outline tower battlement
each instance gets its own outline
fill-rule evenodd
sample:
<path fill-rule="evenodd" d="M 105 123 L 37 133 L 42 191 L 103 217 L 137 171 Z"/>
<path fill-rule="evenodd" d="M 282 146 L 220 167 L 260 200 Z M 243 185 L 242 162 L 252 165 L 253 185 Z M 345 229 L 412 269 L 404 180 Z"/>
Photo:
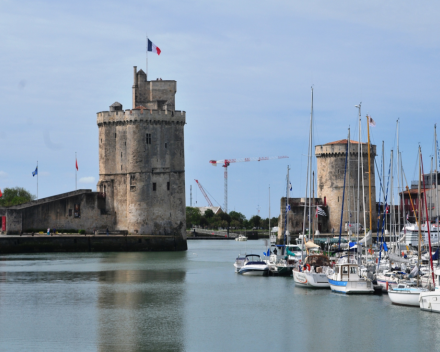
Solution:
<path fill-rule="evenodd" d="M 168 124 L 166 123 L 181 124 L 185 124 L 186 120 L 186 111 L 153 110 L 140 108 L 139 109 L 108 111 L 97 112 L 97 122 L 98 126 L 103 124 L 120 123 L 124 124 L 131 123 Z"/>

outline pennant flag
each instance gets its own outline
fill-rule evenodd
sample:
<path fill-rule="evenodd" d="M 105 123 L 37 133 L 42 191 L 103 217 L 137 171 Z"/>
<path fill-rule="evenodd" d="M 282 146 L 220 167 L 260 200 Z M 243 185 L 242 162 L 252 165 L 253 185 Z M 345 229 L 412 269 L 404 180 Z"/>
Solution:
<path fill-rule="evenodd" d="M 286 211 L 290 211 L 291 209 L 291 208 L 290 204 L 286 206 Z"/>
<path fill-rule="evenodd" d="M 76 159 L 76 168 L 78 172 L 78 164 Z"/>
<path fill-rule="evenodd" d="M 158 47 L 148 39 L 148 47 L 147 49 L 148 51 L 158 53 L 156 54 L 160 55 L 161 51 L 159 47 Z"/>
<path fill-rule="evenodd" d="M 35 170 L 35 171 L 32 172 L 32 175 L 33 177 L 38 174 L 38 165 Z"/>
<path fill-rule="evenodd" d="M 383 244 L 383 247 L 386 252 L 387 250 L 388 252 L 388 248 L 385 241 Z"/>
<path fill-rule="evenodd" d="M 1 191 L 1 188 L 0 191 L 0 199 L 3 195 Z"/>
<path fill-rule="evenodd" d="M 292 191 L 292 186 L 290 182 L 289 183 L 290 187 L 289 185 L 290 188 L 290 191 Z"/>
<path fill-rule="evenodd" d="M 317 214 L 323 216 L 327 216 L 324 210 L 318 206 L 317 206 L 316 210 Z"/>
<path fill-rule="evenodd" d="M 369 125 L 372 127 L 376 127 L 376 123 L 375 122 L 371 117 L 372 116 L 368 116 L 369 120 Z"/>

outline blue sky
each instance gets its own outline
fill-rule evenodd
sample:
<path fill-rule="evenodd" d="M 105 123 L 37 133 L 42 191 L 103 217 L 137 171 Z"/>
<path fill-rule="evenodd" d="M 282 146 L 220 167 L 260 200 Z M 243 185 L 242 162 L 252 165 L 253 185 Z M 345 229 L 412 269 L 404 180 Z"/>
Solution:
<path fill-rule="evenodd" d="M 187 204 L 189 205 L 189 185 L 193 186 L 193 205 L 207 205 L 193 179 L 198 179 L 219 203 L 223 204 L 223 168 L 213 168 L 208 161 L 214 159 L 288 155 L 290 159 L 236 164 L 229 167 L 229 209 L 239 211 L 250 217 L 260 211 L 261 216 L 268 217 L 268 189 L 270 184 L 272 215 L 279 215 L 279 200 L 285 193 L 286 167 L 290 165 L 294 196 L 304 196 L 310 105 L 310 86 L 314 86 L 315 116 L 314 131 L 315 145 L 346 138 L 348 126 L 357 135 L 357 111 L 354 106 L 362 101 L 362 115 L 369 113 L 378 125 L 372 132 L 372 141 L 380 146 L 384 139 L 387 166 L 390 151 L 396 144 L 395 121 L 400 118 L 400 141 L 404 167 L 408 180 L 414 178 L 417 148 L 420 141 L 425 161 L 425 171 L 429 169 L 429 156 L 433 154 L 433 126 L 439 120 L 439 5 L 433 2 L 381 1 L 155 1 L 4 1 L 0 2 L 0 102 L 2 107 L 0 141 L 1 154 L 0 188 L 22 186 L 36 194 L 36 180 L 31 174 L 38 160 L 40 167 L 39 196 L 43 197 L 73 190 L 75 186 L 74 152 L 78 153 L 78 187 L 95 189 L 98 178 L 98 129 L 96 125 L 96 112 L 106 110 L 116 100 L 131 109 L 132 66 L 145 69 L 145 34 L 162 50 L 161 56 L 149 56 L 148 77 L 177 80 L 176 109 L 187 111 L 185 131 Z"/>

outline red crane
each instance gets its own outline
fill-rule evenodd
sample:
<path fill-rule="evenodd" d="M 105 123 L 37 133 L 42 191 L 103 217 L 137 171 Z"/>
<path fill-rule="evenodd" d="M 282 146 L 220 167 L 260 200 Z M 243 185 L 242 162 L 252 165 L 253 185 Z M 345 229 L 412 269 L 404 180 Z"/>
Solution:
<path fill-rule="evenodd" d="M 200 181 L 196 180 L 195 181 L 200 189 L 202 193 L 207 201 L 209 206 L 213 207 L 213 205 L 205 191 L 203 187 L 199 182 Z"/>
<path fill-rule="evenodd" d="M 259 161 L 288 158 L 288 156 L 275 156 L 273 157 L 254 157 L 248 158 L 232 159 L 216 160 L 218 161 L 212 160 L 210 160 L 209 163 L 214 166 L 217 166 L 217 164 L 221 164 L 225 168 L 224 173 L 224 210 L 227 214 L 228 210 L 228 195 L 227 191 L 228 185 L 228 174 L 227 169 L 230 165 L 232 163 L 242 162 Z"/>

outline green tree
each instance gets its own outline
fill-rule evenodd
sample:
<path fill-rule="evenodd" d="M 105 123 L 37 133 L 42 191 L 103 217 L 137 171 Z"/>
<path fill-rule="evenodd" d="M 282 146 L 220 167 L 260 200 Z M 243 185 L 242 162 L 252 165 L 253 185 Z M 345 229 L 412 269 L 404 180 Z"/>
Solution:
<path fill-rule="evenodd" d="M 199 208 L 191 207 L 186 207 L 186 222 L 187 228 L 190 228 L 194 225 L 199 225 L 200 223 L 201 215 L 200 210 Z"/>
<path fill-rule="evenodd" d="M 212 209 L 207 209 L 204 213 L 205 218 L 209 219 L 213 217 L 214 217 L 215 214 L 214 213 Z"/>
<path fill-rule="evenodd" d="M 5 188 L 3 191 L 3 195 L 0 199 L 0 206 L 10 206 L 17 205 L 29 202 L 35 199 L 36 197 L 30 193 L 30 192 L 23 188 L 19 187 L 14 187 L 16 188 Z"/>
<path fill-rule="evenodd" d="M 252 225 L 254 227 L 260 227 L 261 225 L 261 217 L 257 215 L 254 215 L 249 221 L 250 225 Z"/>
<path fill-rule="evenodd" d="M 231 211 L 229 214 L 232 220 L 236 220 L 236 221 L 240 222 L 241 225 L 245 219 L 246 221 L 246 217 L 241 213 L 235 211 Z"/>
<path fill-rule="evenodd" d="M 226 221 L 229 227 L 229 223 L 230 224 L 232 219 L 231 219 L 230 215 L 229 215 L 226 213 L 220 213 L 219 216 L 222 221 Z"/>

